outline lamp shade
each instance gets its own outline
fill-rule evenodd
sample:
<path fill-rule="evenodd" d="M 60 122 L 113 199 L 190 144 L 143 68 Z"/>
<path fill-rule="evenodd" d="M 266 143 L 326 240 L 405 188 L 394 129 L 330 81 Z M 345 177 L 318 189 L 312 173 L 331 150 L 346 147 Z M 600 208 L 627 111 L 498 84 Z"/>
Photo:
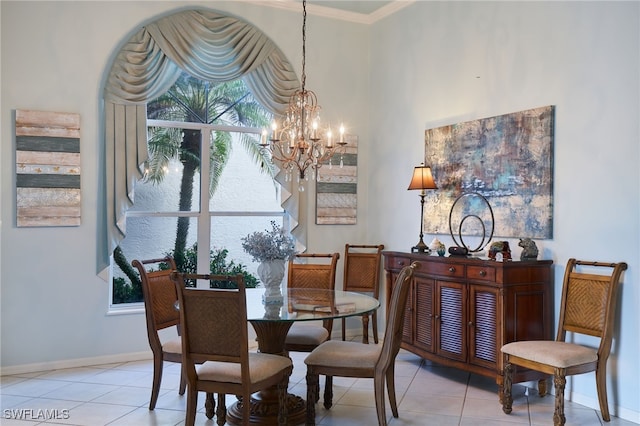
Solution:
<path fill-rule="evenodd" d="M 435 183 L 431 172 L 431 168 L 422 164 L 414 168 L 414 172 L 411 181 L 409 185 L 408 190 L 416 190 L 433 189 L 437 189 L 437 185 Z"/>

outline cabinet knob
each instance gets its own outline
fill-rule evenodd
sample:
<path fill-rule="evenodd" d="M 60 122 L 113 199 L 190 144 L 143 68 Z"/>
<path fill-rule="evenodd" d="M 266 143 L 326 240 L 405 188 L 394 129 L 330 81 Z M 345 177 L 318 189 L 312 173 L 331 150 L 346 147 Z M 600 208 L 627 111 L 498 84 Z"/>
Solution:
<path fill-rule="evenodd" d="M 483 277 L 487 275 L 487 272 L 485 270 L 481 270 L 479 274 L 481 275 L 479 276 L 483 276 Z"/>
<path fill-rule="evenodd" d="M 449 267 L 448 271 L 452 273 L 454 273 L 456 271 L 455 267 L 451 266 L 452 267 Z"/>
<path fill-rule="evenodd" d="M 474 322 L 470 321 L 468 322 L 468 326 L 473 327 L 475 325 Z"/>

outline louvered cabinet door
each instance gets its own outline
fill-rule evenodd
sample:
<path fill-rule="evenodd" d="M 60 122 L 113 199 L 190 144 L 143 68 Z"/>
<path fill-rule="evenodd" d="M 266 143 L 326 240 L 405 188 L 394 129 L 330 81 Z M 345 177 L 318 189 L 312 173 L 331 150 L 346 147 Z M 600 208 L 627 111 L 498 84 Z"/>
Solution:
<path fill-rule="evenodd" d="M 434 294 L 435 280 L 421 277 L 416 277 L 414 283 L 415 293 L 415 339 L 413 344 L 417 347 L 432 353 L 436 351 L 434 343 L 435 339 L 434 326 Z"/>
<path fill-rule="evenodd" d="M 436 353 L 442 356 L 460 361 L 466 361 L 467 342 L 466 297 L 466 286 L 461 283 L 436 281 L 436 300 L 435 321 L 437 333 L 436 336 Z"/>
<path fill-rule="evenodd" d="M 469 286 L 469 320 L 468 324 L 469 336 L 469 362 L 473 364 L 489 368 L 495 368 L 498 354 L 497 341 L 496 333 L 498 329 L 498 292 L 496 288 L 474 285 Z"/>

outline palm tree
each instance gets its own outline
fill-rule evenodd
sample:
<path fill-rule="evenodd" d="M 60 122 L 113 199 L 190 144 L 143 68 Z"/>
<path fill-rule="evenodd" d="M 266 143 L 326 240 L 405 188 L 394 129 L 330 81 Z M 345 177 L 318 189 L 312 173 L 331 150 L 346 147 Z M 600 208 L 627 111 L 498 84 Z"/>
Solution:
<path fill-rule="evenodd" d="M 254 99 L 242 80 L 220 83 L 213 83 L 197 79 L 183 73 L 170 90 L 147 105 L 147 118 L 172 121 L 254 127 L 266 127 L 272 116 Z M 200 130 L 158 127 L 150 129 L 149 143 L 149 159 L 145 165 L 146 172 L 145 179 L 154 183 L 159 183 L 164 179 L 166 167 L 172 159 L 178 158 L 183 165 L 183 171 L 179 195 L 179 211 L 190 211 L 194 186 L 194 177 L 200 168 L 201 147 L 200 146 Z M 232 150 L 232 136 L 229 132 L 217 131 L 212 133 L 209 161 L 210 165 L 209 186 L 210 195 L 216 191 L 220 177 Z M 239 141 L 263 172 L 274 178 L 276 171 L 267 154 L 261 149 L 255 135 L 240 133 Z M 189 217 L 178 217 L 174 250 L 174 255 L 177 266 L 181 271 L 185 260 L 186 241 L 189 229 Z M 118 246 L 114 255 L 116 262 L 129 278 L 135 274 Z"/>

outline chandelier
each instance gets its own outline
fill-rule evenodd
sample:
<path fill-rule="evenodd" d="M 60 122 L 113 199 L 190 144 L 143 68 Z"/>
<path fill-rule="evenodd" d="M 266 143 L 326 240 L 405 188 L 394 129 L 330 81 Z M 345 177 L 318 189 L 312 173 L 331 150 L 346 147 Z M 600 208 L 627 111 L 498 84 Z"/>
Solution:
<path fill-rule="evenodd" d="M 291 181 L 295 173 L 299 183 L 299 190 L 304 191 L 303 182 L 309 178 L 309 173 L 314 180 L 318 169 L 327 162 L 332 166 L 331 159 L 335 154 L 344 152 L 345 143 L 345 129 L 341 124 L 337 135 L 333 133 L 330 126 L 322 127 L 320 119 L 320 112 L 321 108 L 318 104 L 316 94 L 312 91 L 306 89 L 306 75 L 305 71 L 306 61 L 306 0 L 303 0 L 302 53 L 302 66 L 301 87 L 290 98 L 288 106 L 280 125 L 274 119 L 269 136 L 266 128 L 262 130 L 260 146 L 269 152 L 272 160 L 276 160 L 285 172 L 285 181 Z M 342 168 L 342 157 L 339 164 Z"/>

